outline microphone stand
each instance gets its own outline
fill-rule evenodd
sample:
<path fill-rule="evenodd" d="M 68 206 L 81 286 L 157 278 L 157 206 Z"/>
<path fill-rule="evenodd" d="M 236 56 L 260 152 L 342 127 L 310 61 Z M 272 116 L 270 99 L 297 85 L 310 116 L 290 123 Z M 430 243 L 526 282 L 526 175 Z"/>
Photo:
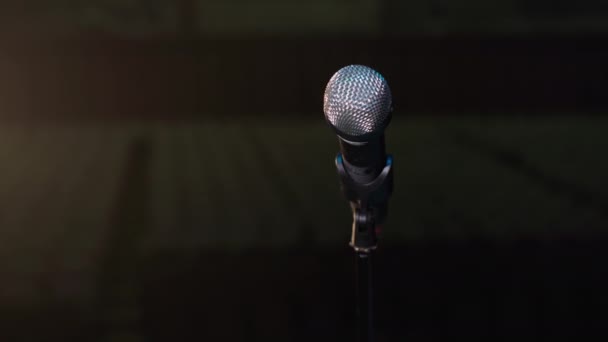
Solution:
<path fill-rule="evenodd" d="M 363 342 L 374 341 L 374 337 L 373 328 L 374 324 L 373 317 L 373 293 L 372 270 L 372 253 L 356 252 L 356 277 L 357 281 L 356 288 L 357 314 L 357 341 Z"/>
<path fill-rule="evenodd" d="M 356 266 L 356 282 L 357 342 L 374 342 L 373 272 L 373 253 L 377 246 L 377 235 L 387 216 L 387 203 L 393 189 L 393 156 L 387 155 L 386 165 L 374 181 L 366 184 L 361 184 L 354 181 L 347 172 L 344 166 L 342 155 L 338 154 L 336 161 L 336 165 L 340 179 L 342 191 L 350 203 L 353 214 L 353 221 L 350 245 L 355 250 Z"/>

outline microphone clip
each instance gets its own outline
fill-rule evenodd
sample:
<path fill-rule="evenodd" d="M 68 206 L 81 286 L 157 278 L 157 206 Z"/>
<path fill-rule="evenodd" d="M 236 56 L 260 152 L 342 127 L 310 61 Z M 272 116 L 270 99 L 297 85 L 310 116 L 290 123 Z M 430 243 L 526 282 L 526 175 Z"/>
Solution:
<path fill-rule="evenodd" d="M 352 235 L 351 236 L 350 246 L 354 248 L 356 252 L 368 253 L 377 248 L 377 236 L 381 227 L 385 220 L 388 212 L 388 200 L 392 194 L 393 188 L 393 159 L 391 155 L 387 155 L 386 165 L 376 179 L 369 183 L 364 184 L 354 181 L 345 169 L 343 159 L 340 153 L 336 158 L 336 165 L 341 185 L 341 190 L 350 203 L 353 215 Z"/>

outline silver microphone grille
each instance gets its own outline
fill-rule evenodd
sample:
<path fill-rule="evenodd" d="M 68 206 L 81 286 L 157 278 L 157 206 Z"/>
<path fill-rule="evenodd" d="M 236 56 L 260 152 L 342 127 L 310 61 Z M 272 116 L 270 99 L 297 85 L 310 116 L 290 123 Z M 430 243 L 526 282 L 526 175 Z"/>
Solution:
<path fill-rule="evenodd" d="M 384 77 L 376 71 L 368 67 L 360 65 L 349 65 L 336 72 L 327 84 L 324 96 L 324 112 L 327 119 L 338 131 L 352 137 L 358 137 L 363 135 L 375 133 L 383 129 L 392 107 L 392 97 L 390 89 Z"/>

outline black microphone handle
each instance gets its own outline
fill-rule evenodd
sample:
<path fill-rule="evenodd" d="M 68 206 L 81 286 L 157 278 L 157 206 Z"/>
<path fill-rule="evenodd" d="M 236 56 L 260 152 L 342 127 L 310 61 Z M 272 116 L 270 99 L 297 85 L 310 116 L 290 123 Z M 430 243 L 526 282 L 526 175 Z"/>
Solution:
<path fill-rule="evenodd" d="M 362 184 L 366 184 L 375 180 L 385 167 L 387 157 L 386 155 L 384 134 L 371 139 L 365 143 L 350 142 L 343 139 L 339 138 L 340 151 L 343 157 L 345 170 L 352 178 L 356 182 Z"/>

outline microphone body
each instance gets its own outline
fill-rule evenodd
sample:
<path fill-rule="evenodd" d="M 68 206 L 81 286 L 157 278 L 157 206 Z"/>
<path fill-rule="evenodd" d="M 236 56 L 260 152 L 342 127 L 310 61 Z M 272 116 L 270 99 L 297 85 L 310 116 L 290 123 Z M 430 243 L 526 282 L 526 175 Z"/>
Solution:
<path fill-rule="evenodd" d="M 368 67 L 360 65 L 351 65 L 341 69 L 333 75 L 327 85 L 324 96 L 324 111 L 326 120 L 338 135 L 340 149 L 347 171 L 356 182 L 363 184 L 373 181 L 382 171 L 386 162 L 384 131 L 390 122 L 392 110 L 392 98 L 389 86 L 382 75 Z"/>
<path fill-rule="evenodd" d="M 361 184 L 368 184 L 378 177 L 386 165 L 386 156 L 384 134 L 383 134 L 366 142 L 360 143 L 348 141 L 339 137 L 339 146 L 340 150 L 346 170 L 353 180 Z"/>

